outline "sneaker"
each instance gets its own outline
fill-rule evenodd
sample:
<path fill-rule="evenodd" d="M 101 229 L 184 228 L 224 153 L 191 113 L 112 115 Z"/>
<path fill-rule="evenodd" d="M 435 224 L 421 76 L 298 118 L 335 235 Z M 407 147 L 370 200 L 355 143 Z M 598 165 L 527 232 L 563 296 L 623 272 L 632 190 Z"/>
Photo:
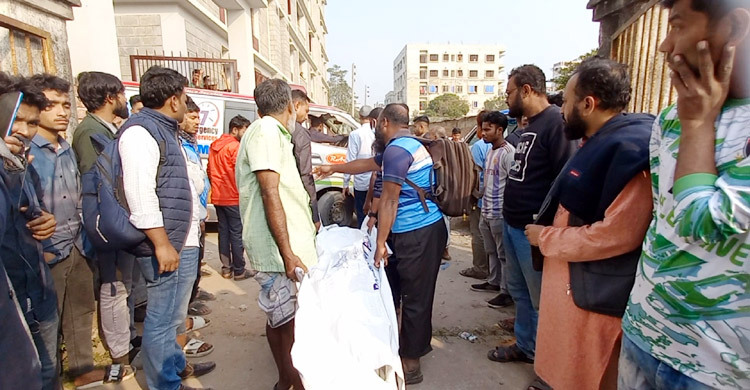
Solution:
<path fill-rule="evenodd" d="M 488 306 L 492 308 L 501 308 L 505 307 L 512 306 L 514 303 L 511 296 L 505 293 L 502 293 L 497 296 L 488 302 Z"/>
<path fill-rule="evenodd" d="M 496 293 L 500 291 L 500 287 L 498 286 L 493 285 L 487 282 L 483 282 L 485 283 L 471 285 L 471 289 L 472 291 L 483 292 L 489 292 Z"/>

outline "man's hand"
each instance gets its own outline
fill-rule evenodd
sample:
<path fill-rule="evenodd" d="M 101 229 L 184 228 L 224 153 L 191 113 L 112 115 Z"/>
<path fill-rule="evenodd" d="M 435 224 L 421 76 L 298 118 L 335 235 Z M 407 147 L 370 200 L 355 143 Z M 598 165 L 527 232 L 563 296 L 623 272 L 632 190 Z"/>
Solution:
<path fill-rule="evenodd" d="M 541 233 L 545 226 L 539 225 L 535 225 L 529 224 L 531 225 L 526 225 L 525 230 L 525 234 L 531 246 L 539 246 L 539 241 Z"/>
<path fill-rule="evenodd" d="M 180 263 L 180 255 L 171 244 L 156 247 L 156 251 L 155 253 L 159 267 L 159 273 L 171 272 L 177 270 Z"/>
<path fill-rule="evenodd" d="M 378 242 L 377 245 L 374 257 L 374 265 L 379 268 L 381 260 L 383 261 L 383 265 L 386 266 L 388 265 L 388 255 L 387 248 L 385 243 Z"/>
<path fill-rule="evenodd" d="M 293 254 L 284 259 L 284 263 L 287 277 L 291 280 L 295 282 L 302 282 L 298 279 L 295 271 L 297 267 L 301 268 L 306 275 L 309 269 L 304 265 L 299 257 Z"/>
<path fill-rule="evenodd" d="M 48 213 L 43 210 L 41 215 L 33 220 L 29 221 L 26 226 L 30 231 L 34 239 L 41 241 L 48 239 L 54 234 L 56 226 L 56 221 L 53 214 Z M 23 212 L 24 210 L 20 210 Z"/>
<path fill-rule="evenodd" d="M 44 252 L 44 258 L 45 262 L 49 264 L 51 262 L 57 257 L 54 253 Z"/>
<path fill-rule="evenodd" d="M 370 213 L 372 205 L 372 203 L 371 198 L 370 200 L 366 200 L 363 206 L 363 212 L 366 216 L 367 215 Z"/>
<path fill-rule="evenodd" d="M 200 228 L 201 234 L 205 234 L 206 229 L 206 225 L 205 221 L 201 221 L 200 224 Z"/>
<path fill-rule="evenodd" d="M 350 196 L 349 195 L 349 188 L 350 187 L 346 186 L 342 189 L 342 194 L 346 197 Z"/>
<path fill-rule="evenodd" d="M 330 176 L 334 173 L 332 165 L 320 165 L 322 166 L 315 167 L 312 172 L 316 180 L 321 180 L 326 178 Z"/>
<path fill-rule="evenodd" d="M 721 61 L 715 65 L 712 59 L 708 41 L 702 41 L 697 44 L 699 60 L 699 74 L 696 75 L 686 62 L 684 57 L 680 55 L 675 56 L 669 65 L 672 70 L 670 78 L 678 93 L 677 104 L 678 113 L 684 132 L 694 129 L 709 128 L 703 126 L 709 124 L 712 131 L 714 122 L 721 112 L 721 108 L 728 96 L 735 55 L 735 46 L 726 46 L 723 51 Z"/>
<path fill-rule="evenodd" d="M 369 217 L 367 224 L 368 229 L 368 233 L 371 233 L 373 227 L 376 225 L 377 221 L 377 217 L 371 217 L 373 216 Z"/>
<path fill-rule="evenodd" d="M 8 136 L 4 138 L 4 140 L 9 149 L 12 154 L 16 155 L 20 155 L 22 152 L 24 148 L 24 144 L 17 138 L 12 136 Z"/>

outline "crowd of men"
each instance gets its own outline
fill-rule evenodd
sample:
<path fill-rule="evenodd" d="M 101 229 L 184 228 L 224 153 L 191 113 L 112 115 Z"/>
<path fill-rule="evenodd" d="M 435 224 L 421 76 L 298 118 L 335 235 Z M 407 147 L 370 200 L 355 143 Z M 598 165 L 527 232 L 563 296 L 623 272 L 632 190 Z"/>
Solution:
<path fill-rule="evenodd" d="M 192 390 L 181 380 L 213 371 L 214 362 L 187 363 L 214 351 L 212 345 L 187 335 L 211 322 L 205 317 L 213 296 L 199 288 L 209 190 L 218 215 L 221 275 L 238 281 L 253 278 L 261 285 L 257 303 L 267 316 L 266 335 L 279 374 L 275 389 L 304 389 L 303 382 L 292 361 L 297 284 L 317 262 L 316 233 L 320 227 L 314 186 L 315 176 L 345 173 L 345 193 L 352 178 L 358 220 L 378 229 L 374 265 L 386 269 L 400 321 L 400 350 L 407 386 L 422 383 L 421 359 L 431 351 L 433 303 L 441 261 L 448 258 L 449 222 L 430 193 L 434 184 L 433 161 L 423 139 L 447 138 L 445 129 L 430 129 L 428 117 L 417 117 L 410 131 L 410 107 L 400 103 L 360 111 L 362 126 L 350 135 L 347 163 L 312 168 L 310 144 L 316 142 L 318 122 L 306 129 L 310 99 L 278 78 L 259 83 L 254 94 L 260 118 L 253 122 L 239 115 L 230 121 L 228 132 L 211 145 L 208 166 L 203 168 L 196 141 L 199 108 L 185 92 L 189 79 L 173 70 L 154 66 L 141 77 L 140 94 L 127 103 L 121 81 L 106 73 L 84 72 L 76 80 L 78 95 L 88 111 L 68 142 L 63 135 L 71 123 L 71 82 L 45 73 L 24 79 L 0 73 L 0 96 L 22 92 L 10 130 L 0 144 L 0 274 L 1 350 L 15 358 L 0 374 L 0 388 L 60 389 L 62 340 L 67 354 L 67 375 L 80 389 L 132 379 L 139 358 L 150 389 Z M 750 389 L 750 262 L 750 186 L 748 180 L 750 109 L 750 3 L 746 0 L 719 2 L 704 0 L 667 0 L 671 29 L 659 49 L 666 54 L 678 100 L 658 116 L 625 112 L 631 99 L 631 80 L 626 66 L 599 56 L 582 62 L 566 86 L 560 107 L 548 101 L 545 74 L 534 64 L 512 69 L 505 92 L 510 115 L 520 126 L 508 135 L 509 117 L 498 111 L 481 112 L 477 119 L 479 141 L 470 147 L 475 164 L 481 167 L 481 195 L 471 215 L 473 262 L 461 275 L 481 280 L 471 290 L 496 294 L 488 303 L 492 307 L 515 307 L 515 318 L 499 324 L 515 334 L 515 342 L 489 350 L 487 358 L 498 363 L 532 363 L 537 376 L 528 389 Z M 82 220 L 81 199 L 102 189 L 86 187 L 89 179 L 103 172 L 111 152 L 122 172 L 120 197 L 127 206 L 127 221 L 147 237 L 135 249 L 93 244 L 89 232 L 108 222 Z M 100 332 L 113 363 L 103 369 L 94 366 L 91 335 L 96 311 Z M 141 337 L 135 326 L 139 304 L 146 313 Z"/>

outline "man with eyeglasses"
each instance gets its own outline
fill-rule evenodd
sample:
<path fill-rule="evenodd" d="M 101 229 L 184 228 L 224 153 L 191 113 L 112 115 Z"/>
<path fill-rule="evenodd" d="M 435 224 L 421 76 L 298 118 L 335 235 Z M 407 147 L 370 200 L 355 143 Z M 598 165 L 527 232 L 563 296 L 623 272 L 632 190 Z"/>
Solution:
<path fill-rule="evenodd" d="M 509 346 L 501 346 L 488 352 L 488 359 L 499 362 L 512 362 L 517 361 L 530 363 L 534 362 L 538 312 L 541 286 L 541 272 L 533 269 L 531 247 L 525 233 L 525 226 L 533 222 L 554 180 L 571 155 L 574 149 L 564 135 L 564 124 L 559 107 L 551 105 L 547 102 L 545 74 L 536 65 L 525 65 L 515 69 L 510 73 L 506 96 L 510 116 L 519 119 L 525 116 L 529 118 L 529 124 L 520 135 L 505 188 L 503 243 L 506 252 L 508 289 L 516 306 L 516 319 L 514 327 L 516 343 Z"/>

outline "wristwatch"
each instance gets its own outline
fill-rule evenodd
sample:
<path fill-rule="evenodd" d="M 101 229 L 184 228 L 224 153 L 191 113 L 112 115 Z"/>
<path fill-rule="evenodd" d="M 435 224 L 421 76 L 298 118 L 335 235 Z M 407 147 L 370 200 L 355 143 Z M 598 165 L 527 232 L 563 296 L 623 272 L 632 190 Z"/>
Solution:
<path fill-rule="evenodd" d="M 376 218 L 378 217 L 378 213 L 376 212 L 369 212 L 368 215 L 368 217 L 372 218 Z"/>

